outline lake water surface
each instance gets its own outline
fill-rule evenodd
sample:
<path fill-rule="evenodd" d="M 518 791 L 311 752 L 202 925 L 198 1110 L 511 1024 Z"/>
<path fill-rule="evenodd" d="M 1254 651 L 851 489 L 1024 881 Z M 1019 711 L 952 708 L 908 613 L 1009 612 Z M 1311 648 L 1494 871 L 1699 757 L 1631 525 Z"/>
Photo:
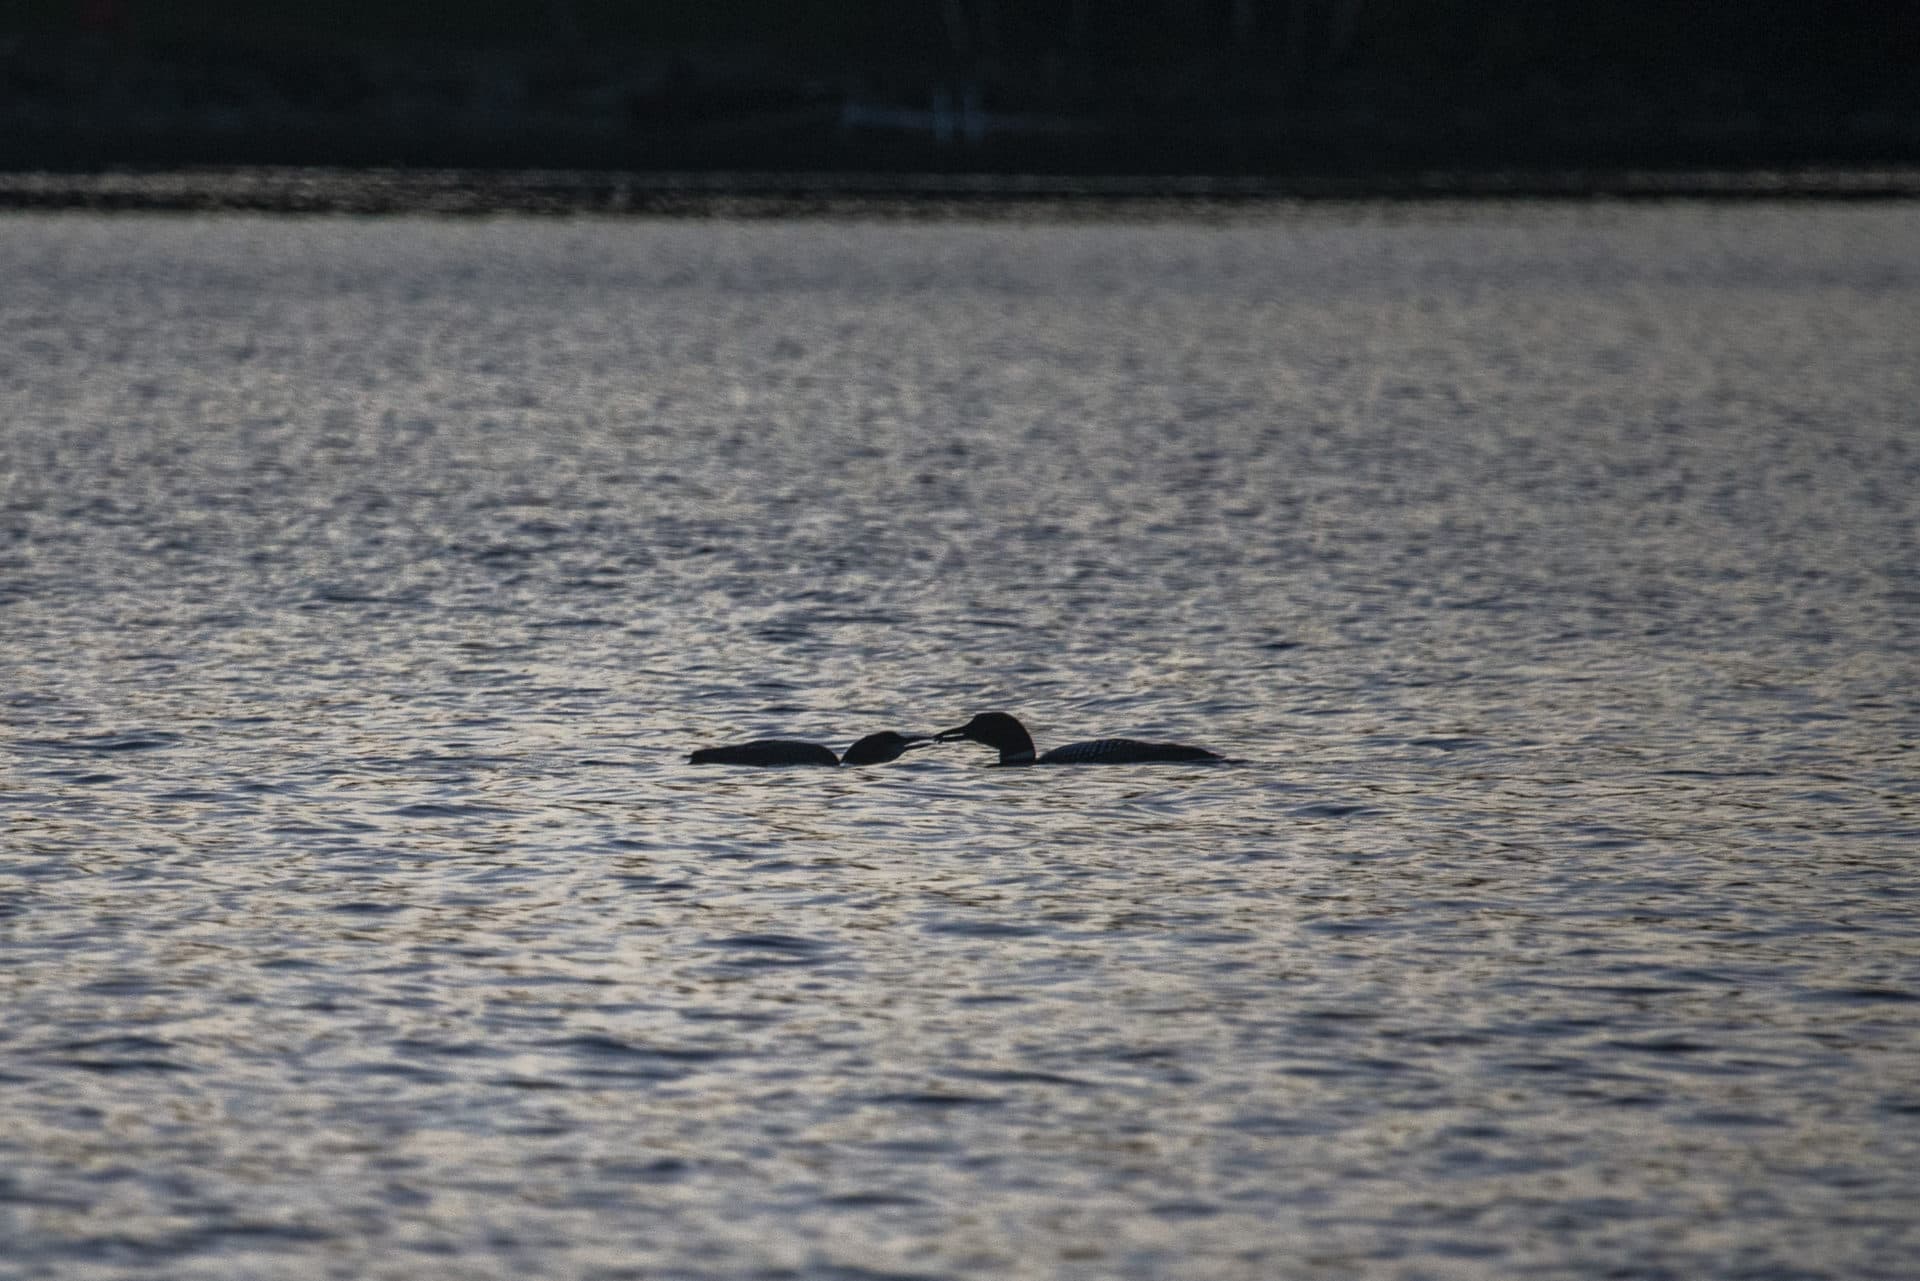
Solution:
<path fill-rule="evenodd" d="M 1201 220 L 970 224 L 13 216 L 0 221 L 0 1278 L 285 1278 L 1077 1278 L 1911 1278 L 1920 1251 L 1920 206 L 1803 204 L 1310 206 Z M 779 733 L 842 746 L 873 729 L 937 730 L 993 708 L 1021 714 L 1042 746 L 1113 734 L 1203 743 L 1230 765 L 997 770 L 977 745 L 944 745 L 877 769 L 759 771 L 686 765 L 689 748 Z"/>

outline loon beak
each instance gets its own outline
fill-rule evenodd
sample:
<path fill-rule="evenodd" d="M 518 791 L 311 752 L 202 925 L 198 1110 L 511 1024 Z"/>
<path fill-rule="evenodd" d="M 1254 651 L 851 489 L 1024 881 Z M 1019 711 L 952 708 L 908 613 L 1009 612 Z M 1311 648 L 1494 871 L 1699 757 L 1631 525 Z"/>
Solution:
<path fill-rule="evenodd" d="M 936 741 L 933 735 L 913 733 L 914 734 L 902 734 L 901 738 L 906 741 L 902 751 L 908 751 L 932 745 Z"/>
<path fill-rule="evenodd" d="M 965 726 L 940 731 L 934 737 L 934 742 L 947 742 L 964 740 L 967 736 Z"/>

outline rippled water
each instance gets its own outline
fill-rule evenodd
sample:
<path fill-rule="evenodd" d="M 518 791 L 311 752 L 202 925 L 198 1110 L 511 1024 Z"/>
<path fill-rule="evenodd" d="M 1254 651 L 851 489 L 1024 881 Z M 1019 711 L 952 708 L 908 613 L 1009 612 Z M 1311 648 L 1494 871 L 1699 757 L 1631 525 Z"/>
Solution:
<path fill-rule="evenodd" d="M 0 1275 L 33 1277 L 433 1278 L 1907 1278 L 1920 1266 L 1920 662 L 1920 207 L 1795 205 L 1317 207 L 1208 222 L 970 225 L 13 217 L 0 224 Z M 1237 758 L 1230 766 L 998 770 L 966 743 L 873 769 L 759 771 L 686 765 L 688 748 L 778 733 L 842 746 L 872 729 L 935 730 L 990 708 L 1019 712 L 1042 745 L 1119 733 L 1200 743 Z"/>

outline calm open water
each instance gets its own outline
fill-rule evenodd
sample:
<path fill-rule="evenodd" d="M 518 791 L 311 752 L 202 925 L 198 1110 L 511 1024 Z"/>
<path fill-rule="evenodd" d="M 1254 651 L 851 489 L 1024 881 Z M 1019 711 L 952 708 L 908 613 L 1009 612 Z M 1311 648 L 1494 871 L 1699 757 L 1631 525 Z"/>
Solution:
<path fill-rule="evenodd" d="M 1920 1250 L 1920 206 L 1314 206 L 1207 221 L 955 224 L 9 216 L 0 234 L 0 1278 L 37 1278 L 1014 1278 L 1911 1278 Z M 970 743 L 859 771 L 692 768 L 689 748 L 778 733 L 842 746 L 872 729 L 936 730 L 992 708 L 1020 713 L 1042 746 L 1117 733 L 1201 743 L 1238 758 L 1229 766 L 998 770 Z"/>

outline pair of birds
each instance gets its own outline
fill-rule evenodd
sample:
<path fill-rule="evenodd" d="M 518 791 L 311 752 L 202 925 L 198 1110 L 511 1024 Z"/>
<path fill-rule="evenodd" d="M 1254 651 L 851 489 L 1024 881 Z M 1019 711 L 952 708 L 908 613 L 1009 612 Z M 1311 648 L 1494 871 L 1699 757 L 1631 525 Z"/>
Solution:
<path fill-rule="evenodd" d="M 1116 738 L 1068 744 L 1037 756 L 1029 733 L 1015 717 L 998 711 L 975 715 L 967 724 L 931 735 L 878 732 L 857 741 L 839 758 L 825 746 L 790 740 L 758 740 L 739 745 L 695 750 L 689 763 L 761 766 L 815 765 L 859 766 L 889 762 L 913 749 L 933 743 L 969 740 L 998 749 L 1000 766 L 1043 764 L 1120 764 L 1210 761 L 1223 759 L 1217 754 L 1199 747 Z"/>

